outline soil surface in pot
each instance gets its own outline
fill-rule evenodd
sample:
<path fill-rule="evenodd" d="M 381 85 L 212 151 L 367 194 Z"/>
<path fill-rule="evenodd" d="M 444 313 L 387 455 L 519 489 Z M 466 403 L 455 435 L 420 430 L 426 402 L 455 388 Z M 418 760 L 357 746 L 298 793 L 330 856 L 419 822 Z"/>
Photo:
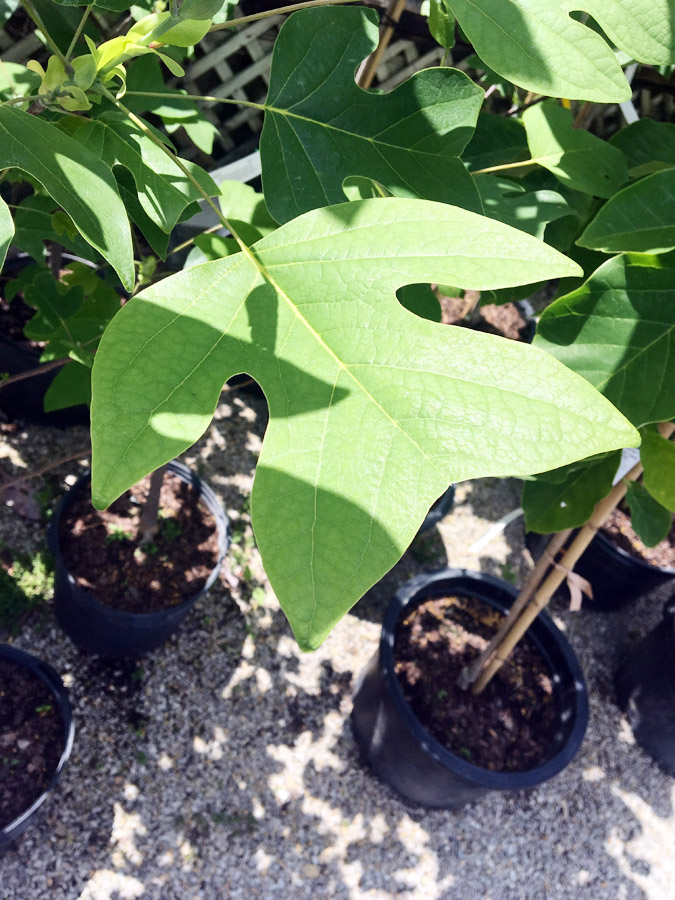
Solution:
<path fill-rule="evenodd" d="M 89 490 L 82 490 L 60 521 L 60 544 L 66 566 L 81 587 L 102 603 L 120 610 L 136 613 L 154 612 L 179 604 L 201 590 L 218 560 L 218 537 L 215 517 L 197 498 L 195 491 L 185 482 L 167 471 L 164 477 L 160 496 L 159 529 L 153 542 L 141 548 L 138 543 L 139 522 L 150 483 L 149 475 L 104 511 L 95 510 L 91 504 Z"/>
<path fill-rule="evenodd" d="M 636 558 L 658 567 L 675 568 L 675 517 L 666 539 L 654 547 L 647 547 L 640 539 L 632 528 L 630 516 L 620 508 L 616 508 L 601 530 L 615 545 Z"/>
<path fill-rule="evenodd" d="M 468 301 L 464 298 L 440 296 L 439 300 L 441 304 L 443 323 L 469 327 L 482 332 L 493 334 L 515 340 L 525 340 L 525 332 L 527 328 L 527 321 L 514 303 L 507 303 L 502 305 L 488 304 L 479 308 L 475 323 L 462 316 Z"/>
<path fill-rule="evenodd" d="M 45 683 L 25 666 L 0 658 L 0 828 L 4 828 L 31 806 L 47 787 L 57 767 L 63 748 L 63 724 L 52 693 Z"/>
<path fill-rule="evenodd" d="M 406 698 L 424 728 L 453 753 L 480 767 L 493 771 L 516 772 L 531 769 L 546 758 L 556 720 L 556 706 L 548 670 L 540 653 L 527 637 L 519 642 L 510 659 L 479 697 L 458 687 L 456 681 L 461 671 L 486 645 L 502 620 L 501 614 L 483 601 L 461 596 L 449 596 L 426 600 L 398 624 L 394 648 L 395 670 Z"/>

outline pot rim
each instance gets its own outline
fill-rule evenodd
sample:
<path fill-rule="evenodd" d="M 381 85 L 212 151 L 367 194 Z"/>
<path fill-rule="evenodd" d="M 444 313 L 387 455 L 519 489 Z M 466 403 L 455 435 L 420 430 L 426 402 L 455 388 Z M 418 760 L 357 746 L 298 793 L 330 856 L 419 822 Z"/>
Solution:
<path fill-rule="evenodd" d="M 618 546 L 599 529 L 593 540 L 597 540 L 619 556 L 625 564 L 629 562 L 640 568 L 645 568 L 649 570 L 662 572 L 665 575 L 670 575 L 675 577 L 675 567 L 664 566 L 660 566 L 632 555 L 622 548 Z"/>
<path fill-rule="evenodd" d="M 209 485 L 180 460 L 175 459 L 167 463 L 167 469 L 197 490 L 200 498 L 204 499 L 206 505 L 214 507 L 209 509 L 214 515 L 219 544 L 218 558 L 203 587 L 179 603 L 162 609 L 148 612 L 131 612 L 101 603 L 93 594 L 78 585 L 76 580 L 65 564 L 61 551 L 59 532 L 60 519 L 75 493 L 91 481 L 91 471 L 87 470 L 80 475 L 77 480 L 63 496 L 51 521 L 48 533 L 48 541 L 55 556 L 64 566 L 69 584 L 78 591 L 83 591 L 94 607 L 109 613 L 114 613 L 119 622 L 130 621 L 151 623 L 154 617 L 158 620 L 163 619 L 168 612 L 174 613 L 190 606 L 211 588 L 219 573 L 231 541 L 229 519 L 215 494 Z"/>
<path fill-rule="evenodd" d="M 71 753 L 74 739 L 74 725 L 69 697 L 61 678 L 52 666 L 32 654 L 8 644 L 0 644 L 0 657 L 15 662 L 39 676 L 52 692 L 62 720 L 64 744 L 58 763 L 49 782 L 42 792 L 27 809 L 0 830 L 0 848 L 7 842 L 11 841 L 23 831 L 23 825 L 44 802 L 53 790 Z"/>
<path fill-rule="evenodd" d="M 415 576 L 398 589 L 387 608 L 383 622 L 380 643 L 380 671 L 389 686 L 395 705 L 415 738 L 434 759 L 467 780 L 492 789 L 516 789 L 534 786 L 553 777 L 565 768 L 576 754 L 583 740 L 588 723 L 589 709 L 587 688 L 581 667 L 567 639 L 545 612 L 540 612 L 528 631 L 555 676 L 550 656 L 536 634 L 546 635 L 555 642 L 574 686 L 575 706 L 575 721 L 566 741 L 560 749 L 542 763 L 528 770 L 517 772 L 494 772 L 471 763 L 451 751 L 425 730 L 406 699 L 394 669 L 394 646 L 396 627 L 402 612 L 410 606 L 419 604 L 429 597 L 438 595 L 439 587 L 461 583 L 464 590 L 472 590 L 468 582 L 475 582 L 474 592 L 480 596 L 482 588 L 508 595 L 514 600 L 519 592 L 511 585 L 488 574 L 459 568 L 444 568 Z"/>

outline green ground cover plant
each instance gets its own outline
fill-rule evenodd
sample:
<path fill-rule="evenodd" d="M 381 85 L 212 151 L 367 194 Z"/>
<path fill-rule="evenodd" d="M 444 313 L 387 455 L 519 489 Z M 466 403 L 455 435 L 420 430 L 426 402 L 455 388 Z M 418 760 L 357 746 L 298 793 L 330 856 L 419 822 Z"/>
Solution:
<path fill-rule="evenodd" d="M 355 70 L 378 44 L 378 16 L 373 10 L 310 1 L 288 18 L 276 41 L 266 103 L 187 94 L 164 81 L 182 76 L 182 62 L 210 31 L 239 27 L 267 12 L 236 19 L 221 0 L 186 0 L 179 6 L 133 7 L 108 34 L 96 34 L 105 10 L 128 12 L 115 0 L 83 8 L 69 36 L 52 35 L 49 13 L 77 3 L 24 4 L 51 50 L 47 61 L 0 65 L 0 251 L 17 246 L 35 257 L 35 266 L 17 287 L 37 313 L 29 327 L 48 341 L 45 360 L 69 356 L 55 404 L 65 405 L 76 372 L 80 397 L 91 389 L 93 502 L 103 508 L 141 477 L 188 448 L 208 427 L 225 380 L 242 372 L 257 379 L 268 401 L 270 418 L 252 493 L 252 523 L 269 580 L 304 650 L 318 647 L 339 619 L 402 556 L 434 500 L 454 481 L 490 475 L 542 476 L 532 485 L 559 486 L 572 473 L 594 465 L 596 494 L 612 485 L 606 456 L 648 440 L 644 489 L 665 509 L 673 500 L 654 487 L 673 462 L 653 427 L 672 418 L 672 251 L 675 247 L 673 124 L 643 120 L 617 130 L 609 139 L 582 128 L 593 104 L 625 104 L 632 95 L 624 70 L 635 62 L 668 73 L 675 59 L 675 8 L 670 0 L 583 0 L 581 13 L 559 0 L 470 3 L 448 0 L 430 3 L 431 30 L 451 55 L 456 33 L 474 55 L 463 71 L 448 64 L 418 72 L 388 95 L 355 82 Z M 203 169 L 177 156 L 167 131 L 186 121 L 205 147 L 210 136 L 198 110 L 212 102 L 253 106 L 265 113 L 261 151 L 263 196 L 226 184 L 220 189 Z M 561 297 L 544 313 L 534 347 L 440 324 L 430 284 L 454 285 L 502 302 L 554 279 L 561 279 Z M 168 276 L 162 266 L 174 226 L 194 212 L 197 199 L 211 207 L 229 236 L 202 235 L 184 270 Z M 55 246 L 84 243 L 98 272 L 62 275 Z M 111 296 L 111 271 L 132 298 L 122 306 Z M 44 241 L 31 223 L 49 222 Z"/>

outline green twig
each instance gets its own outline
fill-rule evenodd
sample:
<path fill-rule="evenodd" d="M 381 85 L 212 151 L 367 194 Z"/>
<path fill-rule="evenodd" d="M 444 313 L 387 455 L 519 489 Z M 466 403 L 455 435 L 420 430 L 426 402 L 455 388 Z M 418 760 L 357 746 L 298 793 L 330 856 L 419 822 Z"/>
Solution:
<path fill-rule="evenodd" d="M 208 102 L 221 103 L 257 109 L 265 112 L 268 108 L 265 104 L 255 103 L 255 102 L 209 95 L 200 95 L 184 94 L 161 92 L 127 91 L 125 96 L 143 97 L 150 98 L 165 98 L 171 100 L 184 100 L 194 102 Z"/>
<path fill-rule="evenodd" d="M 530 159 L 528 160 L 522 161 L 499 165 L 489 167 L 477 170 L 471 172 L 472 175 L 484 174 L 499 171 L 516 168 L 525 167 L 538 164 L 538 159 Z"/>
<path fill-rule="evenodd" d="M 37 11 L 32 5 L 31 0 L 20 0 L 28 14 L 42 34 L 46 42 L 52 51 L 62 62 L 68 71 L 72 73 L 72 67 L 56 43 L 47 30 L 41 17 Z"/>
<path fill-rule="evenodd" d="M 339 4 L 357 2 L 357 0 L 307 0 L 307 2 L 301 2 L 271 10 L 258 13 L 230 20 L 224 23 L 214 25 L 210 28 L 209 33 L 221 30 L 235 27 L 269 17 L 290 13 L 297 10 L 328 5 L 333 6 Z"/>
<path fill-rule="evenodd" d="M 70 60 L 72 54 L 88 18 L 93 6 L 93 3 L 85 8 L 84 12 L 66 53 L 66 60 Z"/>
<path fill-rule="evenodd" d="M 18 104 L 24 102 L 32 102 L 43 99 L 38 95 L 29 95 L 27 96 L 17 97 L 4 102 L 0 105 L 5 106 L 9 106 Z"/>

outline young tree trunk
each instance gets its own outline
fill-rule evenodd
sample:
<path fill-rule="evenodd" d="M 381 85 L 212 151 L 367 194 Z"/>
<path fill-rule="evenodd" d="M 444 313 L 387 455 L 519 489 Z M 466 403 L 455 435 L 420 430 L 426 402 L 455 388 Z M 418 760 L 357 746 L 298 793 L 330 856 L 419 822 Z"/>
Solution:
<path fill-rule="evenodd" d="M 158 517 L 160 494 L 165 472 L 167 468 L 166 464 L 153 472 L 150 477 L 150 488 L 141 516 L 139 527 L 139 536 L 140 544 L 144 545 L 151 542 L 157 533 L 158 529 Z"/>

